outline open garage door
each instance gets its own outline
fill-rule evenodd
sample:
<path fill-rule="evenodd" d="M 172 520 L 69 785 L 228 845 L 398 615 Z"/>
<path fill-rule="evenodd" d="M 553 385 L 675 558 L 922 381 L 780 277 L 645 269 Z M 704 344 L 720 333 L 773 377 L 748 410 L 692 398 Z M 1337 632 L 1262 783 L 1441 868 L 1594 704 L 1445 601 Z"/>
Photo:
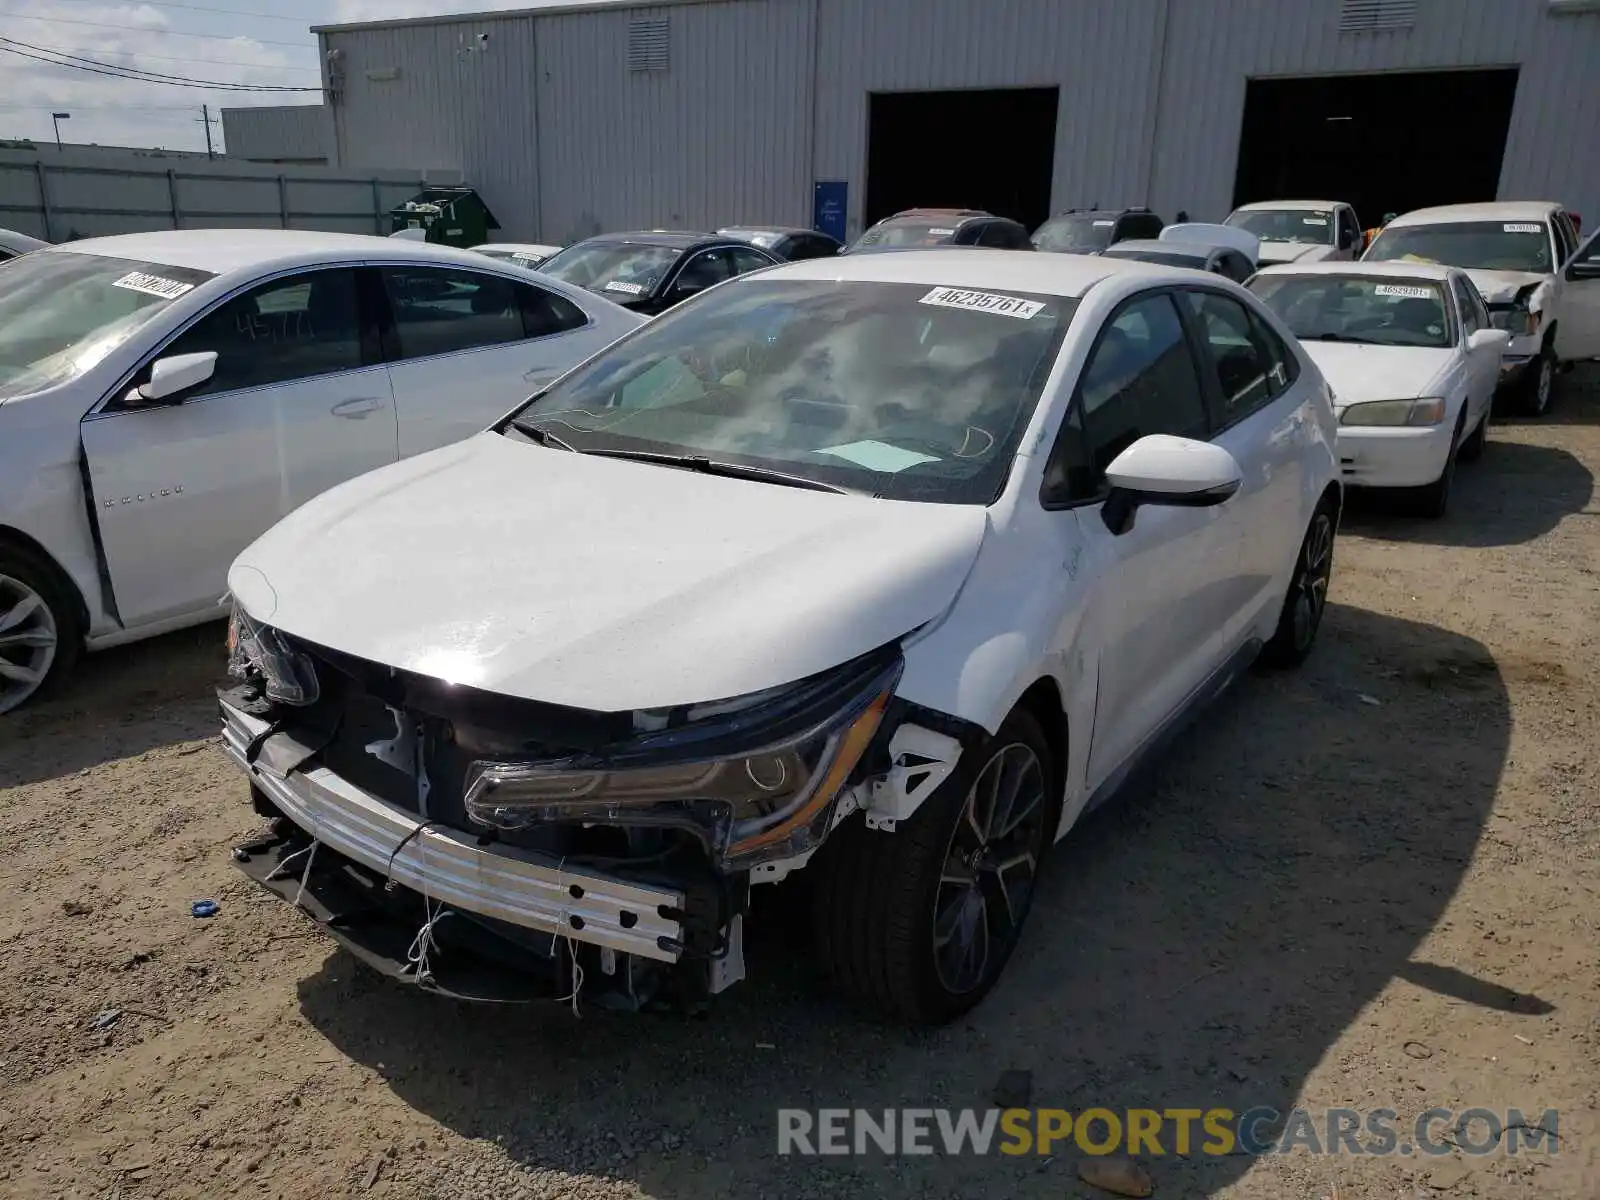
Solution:
<path fill-rule="evenodd" d="M 1366 226 L 1375 225 L 1387 211 L 1399 213 L 1428 205 L 1495 200 L 1517 81 L 1517 68 L 1483 70 L 1386 73 L 1289 79 L 1253 79 L 1248 82 L 1234 199 L 1235 205 L 1263 200 L 1312 198 L 1348 201 Z"/>
<path fill-rule="evenodd" d="M 866 220 L 868 224 L 909 207 L 940 207 L 981 209 L 1016 220 L 1031 230 L 1049 217 L 1059 88 L 1046 88 L 877 93 L 870 95 Z"/>

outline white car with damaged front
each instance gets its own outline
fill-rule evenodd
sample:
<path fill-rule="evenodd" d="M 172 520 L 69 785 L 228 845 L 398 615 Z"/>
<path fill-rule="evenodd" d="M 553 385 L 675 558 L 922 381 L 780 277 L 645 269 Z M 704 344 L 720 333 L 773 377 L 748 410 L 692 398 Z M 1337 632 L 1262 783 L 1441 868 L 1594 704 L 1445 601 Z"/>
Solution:
<path fill-rule="evenodd" d="M 1363 262 L 1439 264 L 1466 270 L 1482 296 L 1494 325 L 1511 335 L 1502 355 L 1501 385 L 1515 395 L 1523 412 L 1538 417 L 1549 409 L 1557 370 L 1573 361 L 1600 357 L 1600 236 L 1593 234 L 1581 245 L 1576 221 L 1560 204 L 1546 201 L 1504 201 L 1434 207 L 1409 212 L 1390 221 L 1363 255 Z"/>
<path fill-rule="evenodd" d="M 743 977 L 742 936 L 752 888 L 806 871 L 819 951 L 842 989 L 913 1022 L 950 1020 L 986 995 L 1018 940 L 1046 849 L 1258 653 L 1290 666 L 1309 653 L 1324 609 L 1341 493 L 1327 385 L 1287 330 L 1245 290 L 1218 277 L 1110 259 L 978 250 L 858 256 L 789 264 L 714 287 L 581 365 L 491 432 L 350 483 L 298 510 L 241 555 L 232 569 L 234 686 L 220 693 L 225 739 L 270 827 L 236 853 L 245 872 L 325 921 L 333 934 L 396 977 L 461 994 L 490 995 L 478 949 L 499 946 L 493 991 L 634 1006 L 665 997 L 693 1005 Z"/>
<path fill-rule="evenodd" d="M 1266 268 L 1248 285 L 1300 339 L 1333 390 L 1340 426 L 1338 440 L 1344 483 L 1354 486 L 1403 490 L 1420 515 L 1443 517 L 1450 499 L 1457 459 L 1477 459 L 1484 451 L 1507 332 L 1492 327 L 1484 303 L 1465 272 L 1445 267 L 1384 262 L 1295 265 Z"/>

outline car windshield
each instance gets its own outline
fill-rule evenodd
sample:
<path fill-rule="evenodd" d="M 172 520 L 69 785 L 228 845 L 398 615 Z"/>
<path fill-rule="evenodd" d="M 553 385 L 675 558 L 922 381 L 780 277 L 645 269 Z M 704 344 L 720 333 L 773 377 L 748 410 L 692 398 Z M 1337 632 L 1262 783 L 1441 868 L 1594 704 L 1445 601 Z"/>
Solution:
<path fill-rule="evenodd" d="M 639 297 L 651 294 L 680 256 L 681 248 L 666 245 L 617 241 L 590 241 L 571 246 L 545 260 L 539 267 L 540 272 L 580 287 L 618 297 Z"/>
<path fill-rule="evenodd" d="M 516 415 L 515 428 L 543 430 L 579 451 L 625 451 L 701 457 L 895 499 L 968 504 L 990 504 L 1003 487 L 1019 442 L 1038 400 L 1078 301 L 1055 296 L 901 283 L 750 278 L 717 289 L 651 322 L 562 379 Z"/>
<path fill-rule="evenodd" d="M 179 297 L 212 277 L 212 273 L 133 260 L 52 249 L 19 257 L 0 272 L 0 401 L 66 383 L 91 369 L 120 344 Z"/>
<path fill-rule="evenodd" d="M 1393 227 L 1386 228 L 1375 240 L 1363 259 L 1370 261 L 1408 261 L 1448 265 L 1459 268 L 1544 273 L 1553 271 L 1550 241 L 1545 225 L 1539 221 L 1481 221 Z"/>
<path fill-rule="evenodd" d="M 922 247 L 948 244 L 956 234 L 960 224 L 959 220 L 928 219 L 885 222 L 874 226 L 865 232 L 856 243 L 856 248 L 883 247 Z"/>
<path fill-rule="evenodd" d="M 1256 210 L 1236 211 L 1226 219 L 1225 224 L 1243 229 L 1264 241 L 1316 244 L 1329 244 L 1333 242 L 1334 225 L 1333 214 L 1327 210 Z"/>
<path fill-rule="evenodd" d="M 1393 346 L 1446 348 L 1454 343 L 1440 282 L 1428 280 L 1335 274 L 1269 274 L 1257 275 L 1248 286 L 1286 323 L 1294 335 L 1304 341 L 1339 341 Z"/>
<path fill-rule="evenodd" d="M 1033 233 L 1034 246 L 1040 251 L 1067 252 L 1086 250 L 1101 250 L 1111 245 L 1115 226 L 1115 217 L 1090 214 L 1076 214 L 1050 218 Z"/>

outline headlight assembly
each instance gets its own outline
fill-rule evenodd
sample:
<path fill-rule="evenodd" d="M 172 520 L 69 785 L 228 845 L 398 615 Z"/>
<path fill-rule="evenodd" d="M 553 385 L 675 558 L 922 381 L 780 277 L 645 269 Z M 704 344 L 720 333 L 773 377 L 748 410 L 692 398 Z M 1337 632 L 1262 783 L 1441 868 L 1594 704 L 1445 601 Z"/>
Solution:
<path fill-rule="evenodd" d="M 272 700 L 289 705 L 302 706 L 316 703 L 319 693 L 315 666 L 307 656 L 293 649 L 277 631 L 254 620 L 235 601 L 230 615 L 227 639 L 229 675 L 244 680 L 257 673 L 262 679 L 266 696 Z"/>
<path fill-rule="evenodd" d="M 1346 408 L 1341 418 L 1341 424 L 1347 426 L 1426 427 L 1439 425 L 1446 415 L 1446 402 L 1441 398 L 1431 397 L 1409 400 L 1378 401 L 1353 404 Z"/>
<path fill-rule="evenodd" d="M 500 828 L 520 828 L 546 821 L 591 822 L 646 820 L 677 808 L 709 816 L 711 848 L 724 868 L 737 869 L 799 853 L 822 840 L 834 803 L 879 728 L 901 668 L 897 662 L 835 700 L 836 707 L 798 731 L 732 753 L 707 753 L 704 746 L 685 757 L 670 755 L 665 760 L 612 765 L 604 761 L 473 762 L 467 771 L 464 805 L 473 821 Z"/>

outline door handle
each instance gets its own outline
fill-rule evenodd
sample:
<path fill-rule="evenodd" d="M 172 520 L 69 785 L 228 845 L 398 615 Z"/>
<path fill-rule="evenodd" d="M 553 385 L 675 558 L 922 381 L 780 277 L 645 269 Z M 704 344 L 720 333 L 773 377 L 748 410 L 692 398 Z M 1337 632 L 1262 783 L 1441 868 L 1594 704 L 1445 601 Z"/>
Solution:
<path fill-rule="evenodd" d="M 330 409 L 331 414 L 344 418 L 359 419 L 379 410 L 384 404 L 378 397 L 356 397 L 338 403 Z"/>

